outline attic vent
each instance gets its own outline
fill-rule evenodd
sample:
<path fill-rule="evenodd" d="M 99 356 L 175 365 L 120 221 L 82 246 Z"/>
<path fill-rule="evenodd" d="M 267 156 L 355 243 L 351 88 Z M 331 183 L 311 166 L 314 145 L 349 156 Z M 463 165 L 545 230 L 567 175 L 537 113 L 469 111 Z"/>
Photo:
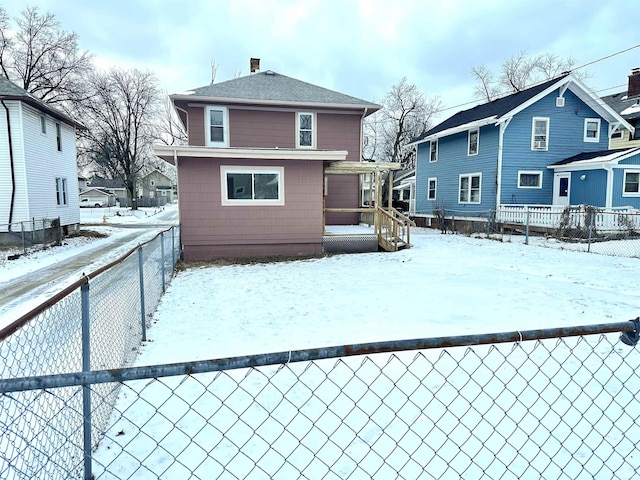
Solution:
<path fill-rule="evenodd" d="M 565 98 L 563 97 L 557 97 L 556 100 L 556 107 L 564 107 L 565 103 Z"/>
<path fill-rule="evenodd" d="M 266 75 L 274 76 L 275 74 L 276 73 L 270 70 L 268 70 L 266 71 L 265 72 Z"/>

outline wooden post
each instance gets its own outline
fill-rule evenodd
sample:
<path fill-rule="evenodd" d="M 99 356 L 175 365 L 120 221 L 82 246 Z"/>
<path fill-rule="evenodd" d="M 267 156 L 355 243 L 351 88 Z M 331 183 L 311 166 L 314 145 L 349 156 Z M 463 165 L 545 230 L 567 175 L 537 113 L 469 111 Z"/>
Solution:
<path fill-rule="evenodd" d="M 388 209 L 390 212 L 392 207 L 393 187 L 393 170 L 389 170 L 387 179 L 388 185 Z"/>

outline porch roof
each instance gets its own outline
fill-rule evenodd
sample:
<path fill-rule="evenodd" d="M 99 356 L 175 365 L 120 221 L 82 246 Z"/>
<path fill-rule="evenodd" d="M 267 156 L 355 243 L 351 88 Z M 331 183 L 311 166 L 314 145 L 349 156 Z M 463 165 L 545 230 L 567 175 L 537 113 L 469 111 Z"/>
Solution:
<path fill-rule="evenodd" d="M 601 168 L 605 164 L 615 164 L 624 159 L 634 155 L 640 153 L 640 147 L 636 147 L 627 149 L 607 150 L 591 152 L 584 152 L 551 164 L 546 168 L 553 169 L 564 170 L 570 168 L 580 168 L 584 167 Z"/>
<path fill-rule="evenodd" d="M 402 165 L 398 163 L 363 162 L 339 161 L 332 161 L 325 164 L 325 173 L 334 174 L 363 174 L 387 171 L 394 171 L 402 169 Z"/>

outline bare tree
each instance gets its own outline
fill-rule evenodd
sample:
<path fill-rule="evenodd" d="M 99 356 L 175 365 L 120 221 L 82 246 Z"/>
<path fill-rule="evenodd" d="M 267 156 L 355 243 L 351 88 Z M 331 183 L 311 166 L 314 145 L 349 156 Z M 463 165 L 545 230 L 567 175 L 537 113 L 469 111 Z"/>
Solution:
<path fill-rule="evenodd" d="M 179 118 L 177 113 L 169 96 L 165 92 L 163 106 L 159 120 L 157 132 L 157 141 L 167 145 L 186 145 L 188 140 L 184 126 Z"/>
<path fill-rule="evenodd" d="M 424 96 L 415 84 L 408 84 L 406 77 L 392 87 L 382 101 L 383 109 L 370 117 L 368 128 L 376 132 L 375 158 L 380 161 L 398 162 L 407 167 L 413 167 L 415 163 L 415 149 L 405 149 L 404 145 L 425 131 L 430 127 L 434 115 L 438 113 L 442 107 L 439 97 L 428 98 Z"/>
<path fill-rule="evenodd" d="M 86 98 L 85 79 L 92 69 L 91 55 L 78 49 L 78 34 L 63 30 L 53 14 L 49 13 L 41 14 L 37 8 L 31 6 L 14 19 L 16 27 L 15 31 L 10 31 L 10 22 L 5 10 L 0 7 L 0 70 L 4 76 L 39 98 L 51 104 L 55 104 L 69 111 L 73 104 Z"/>
<path fill-rule="evenodd" d="M 136 69 L 128 70 L 113 69 L 107 72 L 97 72 L 90 77 L 89 82 L 90 99 L 84 105 L 88 127 L 83 143 L 85 147 L 83 154 L 88 158 L 104 173 L 111 178 L 120 178 L 124 183 L 132 201 L 132 209 L 137 209 L 136 194 L 137 180 L 154 157 L 152 153 L 152 142 L 157 139 L 158 134 L 156 129 L 160 110 L 160 97 L 155 76 L 149 72 L 143 72 Z"/>
<path fill-rule="evenodd" d="M 564 72 L 571 71 L 576 62 L 570 57 L 562 58 L 552 54 L 542 54 L 535 56 L 528 56 L 525 51 L 520 51 L 515 55 L 505 60 L 501 66 L 500 73 L 497 77 L 485 66 L 473 66 L 471 72 L 477 83 L 475 89 L 476 97 L 488 101 L 492 101 L 500 96 L 514 93 L 524 90 L 533 84 L 559 75 Z M 582 72 L 576 75 L 582 79 L 590 77 L 588 72 Z"/>

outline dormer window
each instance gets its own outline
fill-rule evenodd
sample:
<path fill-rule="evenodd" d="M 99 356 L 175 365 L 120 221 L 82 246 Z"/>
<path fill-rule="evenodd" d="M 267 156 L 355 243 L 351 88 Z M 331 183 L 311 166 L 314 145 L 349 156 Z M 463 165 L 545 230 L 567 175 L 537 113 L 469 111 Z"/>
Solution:
<path fill-rule="evenodd" d="M 296 148 L 315 148 L 315 113 L 299 112 L 297 115 L 297 131 Z"/>
<path fill-rule="evenodd" d="M 205 110 L 206 119 L 205 123 L 206 127 L 206 142 L 207 146 L 218 147 L 228 147 L 228 111 L 226 107 L 218 106 L 207 106 Z"/>
<path fill-rule="evenodd" d="M 584 142 L 599 142 L 600 134 L 600 118 L 586 118 L 584 122 Z"/>

